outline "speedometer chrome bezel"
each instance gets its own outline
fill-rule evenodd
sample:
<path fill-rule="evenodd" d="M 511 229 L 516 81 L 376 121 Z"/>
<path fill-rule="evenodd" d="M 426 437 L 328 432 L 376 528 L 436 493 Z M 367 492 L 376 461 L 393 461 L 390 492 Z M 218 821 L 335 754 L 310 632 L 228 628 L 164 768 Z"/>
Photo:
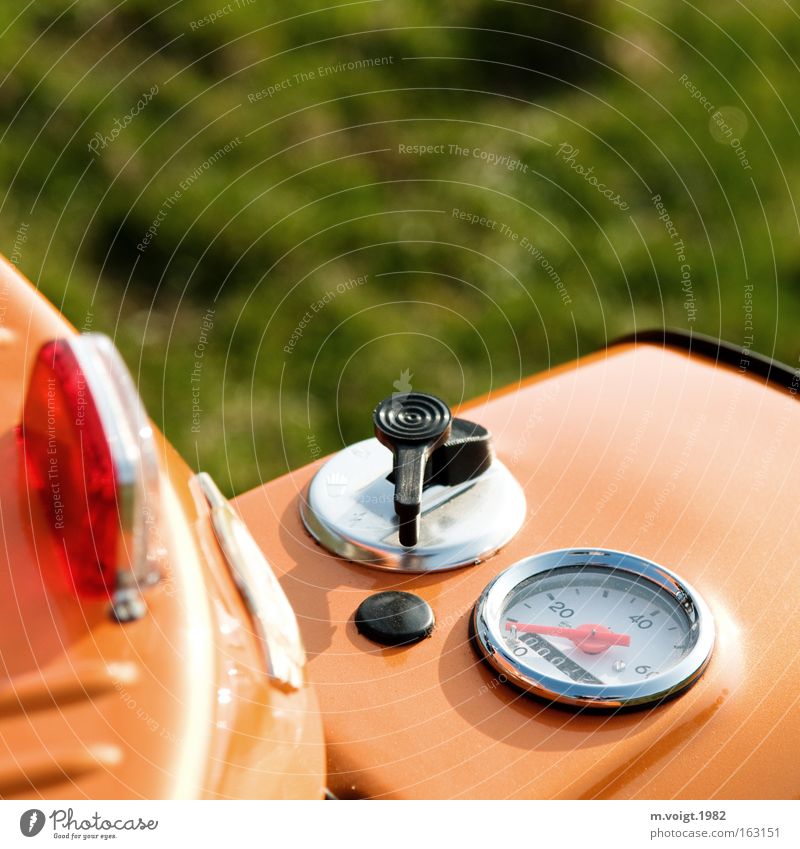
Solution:
<path fill-rule="evenodd" d="M 676 574 L 654 562 L 630 553 L 606 549 L 583 548 L 557 550 L 535 555 L 519 561 L 495 577 L 485 589 L 475 605 L 472 624 L 477 645 L 486 659 L 507 681 L 546 700 L 580 707 L 609 709 L 636 706 L 661 701 L 688 688 L 700 678 L 709 663 L 715 642 L 715 625 L 710 609 L 696 590 Z M 510 652 L 501 632 L 501 615 L 505 601 L 518 584 L 534 576 L 574 567 L 607 568 L 618 574 L 633 575 L 653 583 L 673 597 L 683 610 L 692 628 L 697 632 L 694 644 L 686 656 L 670 669 L 648 680 L 616 685 L 571 682 L 529 669 Z"/>

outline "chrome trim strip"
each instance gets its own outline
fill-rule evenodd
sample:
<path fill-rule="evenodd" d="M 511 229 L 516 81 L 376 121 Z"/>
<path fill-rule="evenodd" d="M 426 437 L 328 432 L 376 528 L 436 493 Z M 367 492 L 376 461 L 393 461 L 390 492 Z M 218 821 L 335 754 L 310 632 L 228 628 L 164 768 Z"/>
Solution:
<path fill-rule="evenodd" d="M 195 478 L 209 505 L 212 523 L 218 542 L 239 591 L 252 617 L 269 676 L 279 687 L 289 690 L 301 689 L 304 679 L 305 653 L 294 612 L 271 567 L 244 523 L 207 473 L 201 472 Z"/>

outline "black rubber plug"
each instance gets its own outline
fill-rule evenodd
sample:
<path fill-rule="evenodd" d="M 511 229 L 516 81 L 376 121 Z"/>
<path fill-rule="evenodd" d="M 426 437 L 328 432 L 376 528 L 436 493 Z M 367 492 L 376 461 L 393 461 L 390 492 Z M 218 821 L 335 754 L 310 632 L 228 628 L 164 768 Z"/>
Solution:
<path fill-rule="evenodd" d="M 411 593 L 398 591 L 386 591 L 371 595 L 361 603 L 355 614 L 355 623 L 359 633 L 373 641 L 388 646 L 408 645 L 430 636 L 435 623 L 435 617 L 430 605 L 417 595 Z"/>

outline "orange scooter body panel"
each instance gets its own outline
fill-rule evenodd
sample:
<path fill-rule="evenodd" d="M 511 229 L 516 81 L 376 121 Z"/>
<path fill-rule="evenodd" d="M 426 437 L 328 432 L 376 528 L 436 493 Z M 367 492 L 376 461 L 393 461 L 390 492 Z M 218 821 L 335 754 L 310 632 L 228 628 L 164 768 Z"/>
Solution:
<path fill-rule="evenodd" d="M 7 262 L 0 260 L 0 466 L 0 634 L 0 798 L 321 798 L 324 786 L 324 745 L 315 694 L 306 681 L 300 690 L 285 693 L 270 683 L 248 613 L 214 537 L 205 500 L 194 487 L 190 469 L 159 434 L 162 489 L 160 533 L 167 551 L 162 582 L 144 593 L 148 611 L 140 620 L 122 625 L 110 619 L 105 601 L 81 601 L 54 565 L 49 534 L 35 498 L 29 495 L 16 434 L 33 360 L 44 341 L 77 332 Z"/>
<path fill-rule="evenodd" d="M 442 573 L 415 576 L 375 570 L 338 559 L 315 544 L 302 527 L 298 501 L 322 460 L 239 497 L 236 505 L 274 565 L 298 615 L 323 716 L 328 746 L 329 787 L 341 797 L 472 798 L 796 798 L 800 792 L 797 742 L 800 738 L 800 655 L 797 632 L 800 597 L 797 544 L 800 539 L 800 409 L 794 393 L 701 357 L 649 344 L 624 344 L 568 365 L 470 405 L 467 415 L 492 431 L 497 452 L 526 490 L 528 514 L 521 532 L 495 556 L 478 565 Z M 479 593 L 496 574 L 522 558 L 551 549 L 596 546 L 628 551 L 656 561 L 680 574 L 706 598 L 716 620 L 717 642 L 710 665 L 698 684 L 680 696 L 654 708 L 596 715 L 552 706 L 499 681 L 470 644 L 468 622 Z M 353 612 L 370 593 L 389 589 L 411 590 L 430 602 L 438 621 L 431 637 L 407 648 L 383 648 L 357 633 Z M 364 406 L 365 437 L 370 410 Z"/>

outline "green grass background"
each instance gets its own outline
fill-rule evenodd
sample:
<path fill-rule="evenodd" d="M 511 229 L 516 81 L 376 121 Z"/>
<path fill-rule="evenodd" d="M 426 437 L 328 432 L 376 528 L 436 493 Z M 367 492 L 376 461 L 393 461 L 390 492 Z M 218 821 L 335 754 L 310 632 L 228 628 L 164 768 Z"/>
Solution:
<path fill-rule="evenodd" d="M 0 14 L 0 247 L 76 325 L 113 335 L 138 381 L 149 412 L 191 465 L 210 470 L 228 493 L 241 491 L 370 433 L 370 407 L 399 386 L 434 391 L 454 403 L 600 347 L 617 334 L 662 323 L 725 337 L 796 365 L 800 346 L 796 329 L 800 275 L 797 210 L 800 19 L 788 3 L 570 2 L 535 4 L 471 0 L 436 8 L 420 0 L 374 0 L 346 4 L 144 0 L 121 2 L 39 0 L 32 4 L 3 4 Z M 108 135 L 156 84 L 159 91 L 102 150 L 88 149 L 94 134 Z M 557 153 L 565 143 L 578 151 L 574 160 L 621 200 L 616 206 Z M 136 248 L 167 202 L 198 167 L 202 173 L 171 203 L 145 251 Z M 726 117 L 739 140 L 738 154 L 693 91 Z M 691 281 L 690 311 L 674 247 L 682 239 Z M 678 235 L 671 235 L 656 213 L 652 196 L 659 193 Z M 496 222 L 494 228 L 458 219 L 453 209 Z M 401 153 L 401 146 L 443 146 L 430 154 Z M 284 350 L 308 311 L 312 312 L 289 354 Z M 513 169 L 480 158 L 480 152 L 507 158 Z M 367 281 L 339 293 L 336 287 L 357 276 Z M 329 291 L 336 295 L 316 312 L 311 307 Z M 561 279 L 570 303 L 561 296 L 552 274 Z"/>

